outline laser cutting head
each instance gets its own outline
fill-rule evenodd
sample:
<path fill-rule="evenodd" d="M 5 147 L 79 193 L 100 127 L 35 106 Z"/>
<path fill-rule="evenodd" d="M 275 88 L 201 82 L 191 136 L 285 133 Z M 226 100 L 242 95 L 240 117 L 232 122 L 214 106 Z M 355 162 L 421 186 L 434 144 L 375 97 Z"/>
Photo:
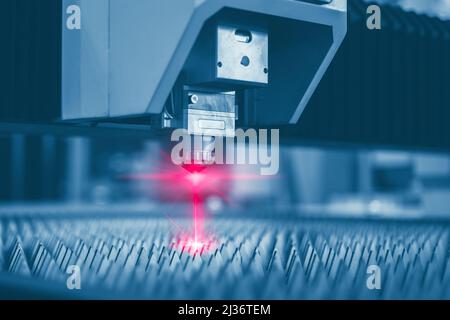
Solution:
<path fill-rule="evenodd" d="M 346 34 L 346 0 L 322 1 L 262 0 L 194 0 L 134 1 L 130 3 L 116 0 L 81 1 L 82 26 L 78 29 L 63 28 L 62 120 L 78 123 L 93 122 L 112 122 L 116 124 L 147 124 L 153 129 L 168 128 L 185 128 L 189 134 L 205 137 L 205 146 L 193 152 L 193 157 L 209 162 L 208 137 L 218 136 L 233 137 L 236 126 L 256 128 L 296 123 Z"/>

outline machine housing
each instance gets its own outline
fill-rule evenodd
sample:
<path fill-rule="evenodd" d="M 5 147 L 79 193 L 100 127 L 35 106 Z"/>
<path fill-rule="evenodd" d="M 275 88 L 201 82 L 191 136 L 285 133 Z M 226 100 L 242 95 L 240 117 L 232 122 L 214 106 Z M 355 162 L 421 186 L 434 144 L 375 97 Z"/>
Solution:
<path fill-rule="evenodd" d="M 240 126 L 270 126 L 297 122 L 309 99 L 346 34 L 346 0 L 336 0 L 329 3 L 286 0 L 220 0 L 167 0 L 161 1 L 135 0 L 131 2 L 122 0 L 63 0 L 62 43 L 62 65 L 61 120 L 75 123 L 106 122 L 131 123 L 154 117 L 160 118 L 162 127 L 182 127 L 194 121 L 184 118 L 188 115 L 195 119 L 196 111 L 183 103 L 185 86 L 197 86 L 202 92 L 214 89 L 220 96 L 228 92 L 234 92 Z M 72 19 L 74 12 L 69 6 L 78 6 L 81 17 L 80 28 L 67 28 L 67 19 Z M 218 123 L 207 122 L 207 126 L 223 128 L 222 118 Z M 225 125 L 224 130 L 232 130 L 234 126 Z"/>

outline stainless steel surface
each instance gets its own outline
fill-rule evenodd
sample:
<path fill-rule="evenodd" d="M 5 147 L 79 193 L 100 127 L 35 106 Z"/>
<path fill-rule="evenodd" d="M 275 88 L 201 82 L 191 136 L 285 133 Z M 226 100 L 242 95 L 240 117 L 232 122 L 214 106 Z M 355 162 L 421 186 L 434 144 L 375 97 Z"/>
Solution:
<path fill-rule="evenodd" d="M 185 161 L 189 162 L 193 161 L 198 164 L 208 164 L 213 163 L 214 159 L 213 150 L 215 137 L 235 137 L 235 122 L 236 118 L 235 93 L 233 92 L 202 91 L 193 89 L 185 89 L 186 103 L 183 113 L 183 128 L 187 131 L 186 133 L 194 137 L 193 153 Z M 190 136 L 185 138 L 192 140 Z"/>
<path fill-rule="evenodd" d="M 269 80 L 269 36 L 267 32 L 262 30 L 242 28 L 238 26 L 219 25 L 217 29 L 217 55 L 216 72 L 217 78 L 221 79 L 251 82 L 262 84 L 268 84 Z"/>
<path fill-rule="evenodd" d="M 213 136 L 217 136 L 234 137 L 235 133 L 235 113 L 216 112 L 197 110 L 190 109 L 184 111 L 184 116 L 186 123 L 186 128 L 189 134 L 200 135 Z"/>

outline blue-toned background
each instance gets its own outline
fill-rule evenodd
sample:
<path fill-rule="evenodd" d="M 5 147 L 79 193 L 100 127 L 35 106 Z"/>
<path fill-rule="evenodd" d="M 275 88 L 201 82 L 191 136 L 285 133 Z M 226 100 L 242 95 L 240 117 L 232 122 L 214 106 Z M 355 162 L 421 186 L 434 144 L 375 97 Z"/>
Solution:
<path fill-rule="evenodd" d="M 192 205 L 189 192 L 176 182 L 125 178 L 165 172 L 184 172 L 169 163 L 166 136 L 152 135 L 137 129 L 93 128 L 60 124 L 61 79 L 61 5 L 51 1 L 13 0 L 2 3 L 0 11 L 0 30 L 3 41 L 0 60 L 0 298 L 124 298 L 191 299 L 200 298 L 301 299 L 367 298 L 371 299 L 450 298 L 450 89 L 450 1 L 379 1 L 382 11 L 382 30 L 370 31 L 366 27 L 368 1 L 348 0 L 348 34 L 298 123 L 281 127 L 280 173 L 269 179 L 214 181 L 214 190 L 206 191 L 204 205 L 207 228 L 214 238 L 204 252 L 193 253 L 175 245 L 181 230 L 190 230 Z M 71 265 L 81 266 L 82 290 L 68 290 L 66 268 Z M 369 290 L 366 284 L 370 264 L 381 267 L 382 290 Z M 221 173 L 232 176 L 257 174 L 257 166 L 227 166 Z"/>

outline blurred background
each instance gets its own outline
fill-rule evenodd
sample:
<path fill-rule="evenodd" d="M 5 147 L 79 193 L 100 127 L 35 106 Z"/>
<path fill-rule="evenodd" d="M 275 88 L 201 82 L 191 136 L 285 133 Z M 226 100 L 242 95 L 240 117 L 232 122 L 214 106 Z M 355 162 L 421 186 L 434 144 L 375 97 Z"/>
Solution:
<path fill-rule="evenodd" d="M 450 217 L 450 157 L 448 153 L 432 151 L 340 146 L 292 145 L 283 145 L 280 152 L 280 173 L 275 177 L 259 178 L 257 182 L 245 179 L 214 181 L 217 171 L 230 176 L 246 173 L 259 174 L 258 166 L 226 166 L 209 168 L 203 173 L 213 187 L 207 194 L 207 202 L 212 213 L 228 214 L 235 209 L 258 213 L 262 208 L 272 208 L 273 214 L 290 212 L 294 214 L 367 215 L 391 217 Z M 2 182 L 0 193 L 3 205 L 43 204 L 80 204 L 102 206 L 123 204 L 144 206 L 148 205 L 190 202 L 189 186 L 180 185 L 178 181 L 162 181 L 144 178 L 163 172 L 183 175 L 185 169 L 172 165 L 166 145 L 161 141 L 116 137 L 112 139 L 79 137 L 29 136 L 17 134 L 10 137 L 0 136 L 0 148 L 2 156 L 1 176 Z"/>
<path fill-rule="evenodd" d="M 415 0 L 378 0 L 377 2 L 385 4 L 393 4 L 398 5 L 407 10 L 411 10 L 420 13 L 424 13 L 428 14 L 432 16 L 437 16 L 443 18 L 448 18 L 450 15 L 450 1 L 446 0 L 433 0 L 429 1 Z"/>

